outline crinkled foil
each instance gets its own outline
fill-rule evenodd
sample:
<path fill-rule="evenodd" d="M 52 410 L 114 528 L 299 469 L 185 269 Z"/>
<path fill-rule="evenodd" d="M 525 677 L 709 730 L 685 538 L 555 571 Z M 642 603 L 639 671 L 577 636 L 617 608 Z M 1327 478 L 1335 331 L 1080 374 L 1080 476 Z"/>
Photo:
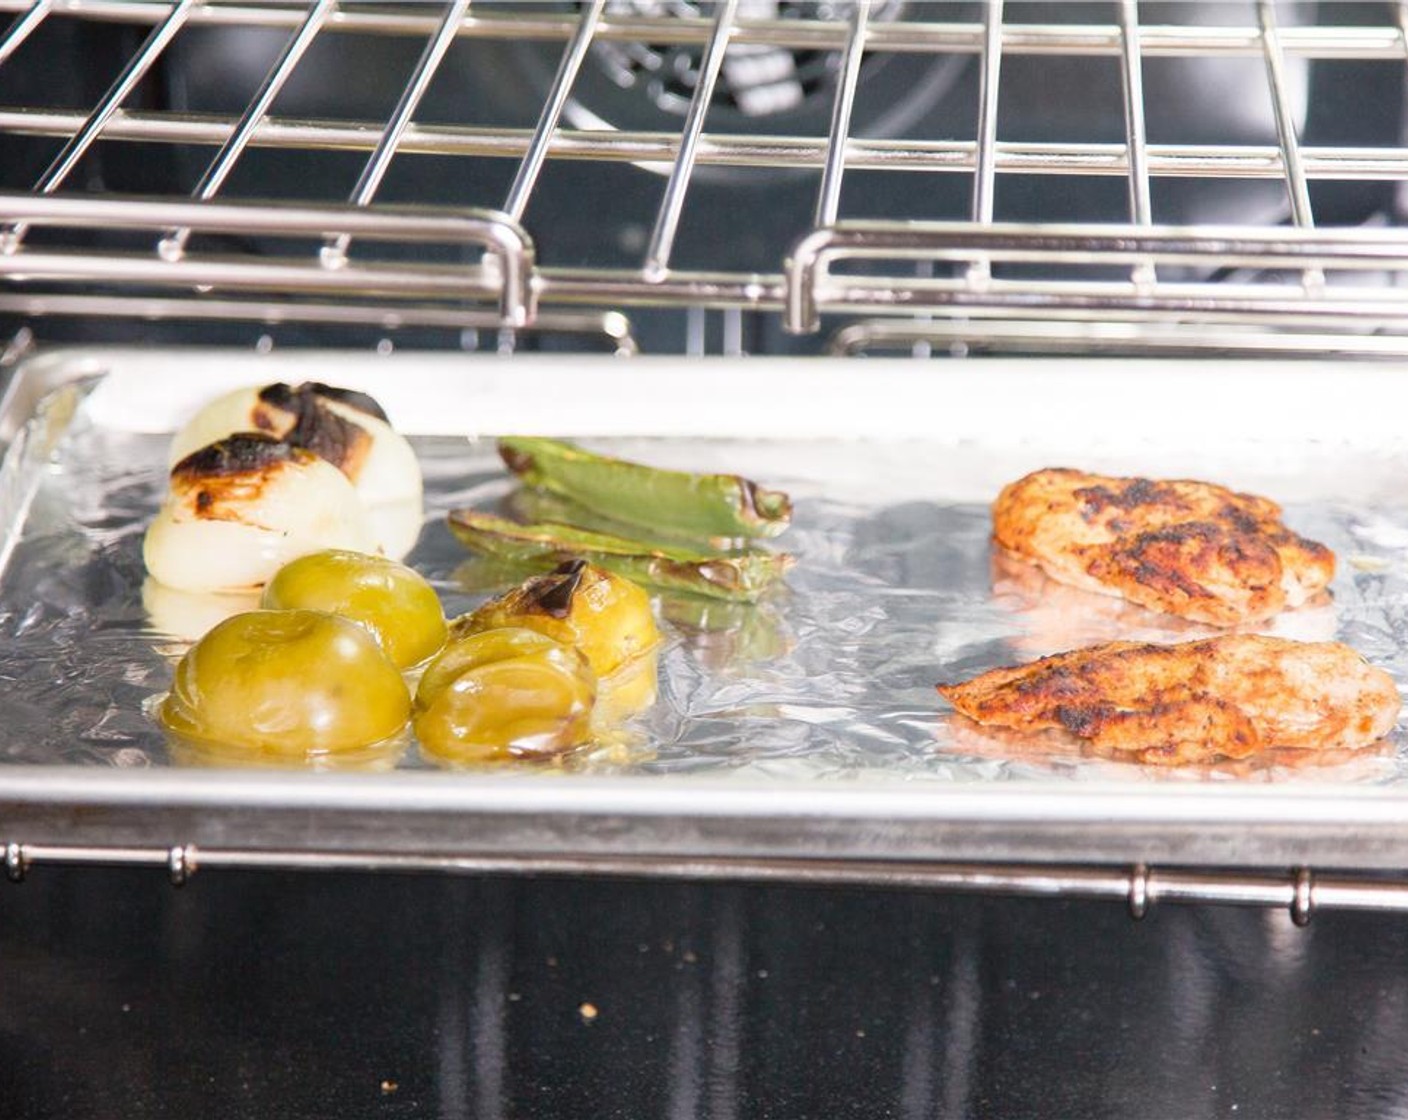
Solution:
<path fill-rule="evenodd" d="M 656 597 L 667 641 L 660 654 L 658 700 L 600 745 L 567 761 L 565 771 L 975 781 L 1012 779 L 1392 782 L 1407 777 L 1401 732 L 1378 748 L 1312 761 L 1268 758 L 1173 773 L 1105 759 L 1036 752 L 1001 742 L 948 712 L 933 685 L 1079 645 L 1121 638 L 1179 641 L 1207 632 L 1098 595 L 1062 587 L 992 554 L 987 506 L 973 495 L 1032 467 L 969 446 L 863 441 L 789 442 L 602 440 L 592 445 L 661 464 L 746 472 L 794 494 L 794 527 L 775 543 L 799 558 L 783 592 L 756 607 Z M 85 415 L 82 384 L 50 396 L 11 448 L 1 476 L 0 675 L 6 681 L 0 759 L 13 763 L 135 767 L 183 764 L 149 716 L 153 701 L 166 690 L 183 643 L 174 631 L 208 624 L 144 589 L 141 538 L 164 490 L 167 437 L 103 429 Z M 1403 681 L 1408 665 L 1408 509 L 1325 494 L 1301 501 L 1295 461 L 1266 465 L 1265 493 L 1285 498 L 1290 525 L 1333 548 L 1341 560 L 1331 601 L 1282 616 L 1268 632 L 1346 642 Z M 443 513 L 455 507 L 510 509 L 517 491 L 487 440 L 413 438 L 426 475 L 426 523 L 410 562 L 435 584 L 450 616 L 470 608 L 504 583 L 505 573 L 470 557 L 446 530 Z M 1383 460 L 1370 493 L 1393 494 L 1401 464 Z M 431 768 L 412 744 L 388 766 Z M 1091 469 L 1146 471 L 1150 463 L 1102 462 Z"/>

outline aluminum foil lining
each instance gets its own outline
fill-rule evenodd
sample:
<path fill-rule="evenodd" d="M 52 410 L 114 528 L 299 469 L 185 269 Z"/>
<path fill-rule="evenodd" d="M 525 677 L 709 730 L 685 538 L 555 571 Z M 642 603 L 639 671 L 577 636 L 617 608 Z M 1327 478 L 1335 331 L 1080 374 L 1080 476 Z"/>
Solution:
<path fill-rule="evenodd" d="M 1146 456 L 1073 448 L 1062 464 L 970 441 L 635 439 L 585 440 L 600 449 L 665 465 L 741 472 L 792 492 L 794 527 L 775 543 L 799 558 L 785 591 L 754 607 L 657 596 L 656 608 L 669 639 L 660 654 L 658 700 L 611 740 L 556 767 L 565 775 L 582 772 L 946 782 L 1209 781 L 1392 783 L 1408 778 L 1402 732 L 1363 752 L 1311 760 L 1270 757 L 1172 772 L 1078 754 L 1019 751 L 949 712 L 933 685 L 1084 644 L 1121 638 L 1177 641 L 1209 632 L 1105 597 L 1056 585 L 992 552 L 986 493 L 1038 465 L 1074 465 L 1119 473 L 1192 473 L 1250 487 L 1283 501 L 1291 527 L 1334 548 L 1340 562 L 1331 601 L 1282 616 L 1261 632 L 1347 642 L 1402 683 L 1408 669 L 1408 508 L 1396 495 L 1405 476 L 1402 456 L 1346 446 L 1296 454 L 1193 447 L 1176 463 L 1154 447 Z M 164 602 L 145 581 L 141 538 L 164 493 L 167 435 L 129 431 L 94 422 L 84 404 L 91 381 L 67 385 L 44 400 L 11 447 L 0 476 L 0 677 L 5 683 L 0 761 L 109 768 L 186 765 L 149 716 L 154 699 L 165 693 L 186 632 L 210 623 L 198 605 Z M 504 512 L 521 498 L 487 438 L 411 437 L 426 474 L 426 523 L 409 561 L 434 583 L 450 616 L 476 605 L 512 576 L 471 558 L 444 527 L 444 512 L 465 505 Z M 412 745 L 381 766 L 434 768 Z"/>

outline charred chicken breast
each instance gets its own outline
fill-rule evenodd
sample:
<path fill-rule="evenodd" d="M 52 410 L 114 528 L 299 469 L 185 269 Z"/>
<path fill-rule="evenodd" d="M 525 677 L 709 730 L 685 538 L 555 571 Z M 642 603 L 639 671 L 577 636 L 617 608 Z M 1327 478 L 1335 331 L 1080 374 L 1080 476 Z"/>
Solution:
<path fill-rule="evenodd" d="M 1051 656 L 1022 666 L 992 670 L 965 682 L 937 687 L 962 715 L 988 727 L 1063 735 L 1078 743 L 1147 763 L 1173 765 L 1247 756 L 1268 749 L 1323 751 L 1366 747 L 1392 729 L 1402 704 L 1393 680 L 1342 643 L 1310 643 L 1253 635 L 1228 635 L 1172 645 L 1115 642 Z"/>
<path fill-rule="evenodd" d="M 1139 605 L 1216 626 L 1228 627 L 1265 620 L 1286 608 L 1299 606 L 1326 587 L 1334 575 L 1334 556 L 1327 547 L 1299 536 L 1282 524 L 1280 507 L 1270 500 L 1199 481 L 1109 477 L 1065 469 L 1043 469 L 1004 487 L 993 506 L 994 537 L 1000 546 L 1036 565 L 1056 580 L 1090 590 L 1123 596 Z"/>

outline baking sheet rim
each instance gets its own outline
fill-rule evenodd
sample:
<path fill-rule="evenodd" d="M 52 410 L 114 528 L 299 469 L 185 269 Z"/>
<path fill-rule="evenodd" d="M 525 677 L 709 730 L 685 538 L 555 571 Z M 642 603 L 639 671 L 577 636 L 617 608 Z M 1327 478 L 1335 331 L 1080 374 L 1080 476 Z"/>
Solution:
<path fill-rule="evenodd" d="M 216 834 L 223 815 L 276 810 L 308 813 L 306 846 L 320 846 L 319 813 L 486 815 L 527 819 L 546 813 L 613 823 L 603 850 L 630 849 L 628 823 L 658 818 L 743 826 L 735 838 L 725 829 L 711 829 L 712 853 L 755 851 L 758 839 L 747 825 L 761 821 L 813 820 L 828 833 L 827 856 L 843 849 L 894 859 L 933 854 L 915 847 L 912 826 L 928 827 L 946 857 L 1067 859 L 1084 829 L 1101 834 L 1085 858 L 1138 859 L 1152 830 L 1173 826 L 1185 862 L 1266 862 L 1303 855 L 1301 840 L 1315 840 L 1318 865 L 1350 859 L 1357 865 L 1396 866 L 1408 858 L 1408 800 L 1400 790 L 1375 787 L 1250 786 L 1229 781 L 1191 784 L 1098 780 L 1054 787 L 1041 781 L 1010 780 L 997 787 L 906 782 L 695 779 L 677 776 L 625 777 L 392 773 L 347 775 L 278 772 L 117 770 L 84 767 L 16 766 L 0 769 L 0 841 L 103 842 L 172 807 L 205 812 Z M 24 403 L 26 390 L 43 391 L 74 378 L 120 369 L 140 369 L 142 362 L 207 360 L 242 370 L 247 381 L 270 376 L 267 358 L 216 351 L 70 350 L 41 355 L 17 369 L 4 397 L 5 420 Z M 830 388 L 863 376 L 874 390 L 877 372 L 826 364 L 824 377 L 796 364 L 793 372 Z M 371 368 L 397 358 L 320 354 L 317 358 Z M 1253 831 L 1244 850 L 1231 854 L 1225 830 L 1241 827 Z M 1088 373 L 1092 363 L 1044 363 L 1042 377 L 1059 376 L 1058 366 Z M 456 836 L 415 838 L 417 844 L 456 847 Z M 1019 370 L 1030 363 L 993 362 L 984 374 Z M 908 369 L 882 377 L 933 379 L 942 375 Z M 980 827 L 971 845 L 947 826 Z M 29 836 L 4 835 L 6 821 L 24 822 Z M 1262 377 L 1271 363 L 1238 363 L 1238 368 Z M 486 358 L 492 380 L 502 380 L 503 359 Z M 804 421 L 786 434 L 816 436 L 814 421 Z M 405 360 L 447 366 L 444 356 L 415 355 Z M 1048 846 L 1057 833 L 1076 841 L 1058 852 Z M 694 411 L 690 425 L 697 429 L 718 421 Z M 631 426 L 650 418 L 650 409 L 631 409 Z M 1378 378 L 1388 371 L 1354 367 L 1353 374 Z M 995 849 L 990 833 L 1011 826 Z M 545 366 L 560 377 L 568 367 L 549 361 Z M 1121 362 L 1121 379 L 1142 376 Z M 1199 843 L 1198 825 L 1218 829 Z M 1351 375 L 1340 365 L 1326 362 L 1339 378 Z M 1325 377 L 1300 365 L 1297 376 Z M 1160 374 L 1186 376 L 1159 362 Z M 1396 410 L 1369 410 L 1380 419 Z M 85 809 L 102 810 L 85 823 Z"/>

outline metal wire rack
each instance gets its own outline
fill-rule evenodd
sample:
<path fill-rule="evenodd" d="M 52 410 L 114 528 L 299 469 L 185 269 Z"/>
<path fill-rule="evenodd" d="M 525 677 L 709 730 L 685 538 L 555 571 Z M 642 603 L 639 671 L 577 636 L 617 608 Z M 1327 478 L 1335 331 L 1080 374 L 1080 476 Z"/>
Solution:
<path fill-rule="evenodd" d="M 859 886 L 965 894 L 1094 900 L 1124 904 L 1133 920 L 1142 920 L 1159 902 L 1285 908 L 1294 924 L 1305 927 L 1320 910 L 1408 912 L 1408 883 L 1396 878 L 1317 873 L 1306 867 L 1280 872 L 1110 866 L 942 863 L 851 860 L 619 856 L 451 855 L 225 849 L 180 845 L 169 848 L 10 843 L 4 845 L 6 877 L 20 884 L 36 866 L 145 867 L 164 870 L 173 886 L 182 887 L 201 869 L 304 871 L 350 870 L 392 872 L 563 875 L 588 875 L 620 878 L 773 883 L 827 887 Z"/>
<path fill-rule="evenodd" d="M 0 137 L 53 141 L 53 156 L 26 189 L 0 193 L 0 312 L 33 321 L 48 315 L 556 331 L 599 335 L 623 353 L 637 348 L 624 312 L 634 308 L 775 312 L 792 333 L 817 333 L 827 316 L 862 317 L 831 336 L 836 354 L 919 347 L 1385 355 L 1408 354 L 1408 230 L 1319 226 L 1313 188 L 1326 183 L 1408 181 L 1408 147 L 1304 144 L 1290 64 L 1314 61 L 1408 64 L 1408 4 L 1383 7 L 1385 22 L 1367 26 L 1288 25 L 1273 0 L 1253 0 L 1244 24 L 1212 26 L 1145 21 L 1136 0 L 1081 6 L 1082 19 L 1022 23 L 1003 4 L 883 6 L 868 0 L 761 19 L 746 0 L 723 0 L 690 16 L 614 0 L 542 7 L 450 2 L 375 6 L 345 1 L 218 3 L 195 0 L 0 0 L 13 22 L 0 35 L 0 78 L 56 24 L 135 30 L 141 39 L 94 103 L 74 108 L 42 101 L 0 105 Z M 7 836 L 6 871 L 17 882 L 34 866 L 63 863 L 152 865 L 182 883 L 197 867 L 340 868 L 658 875 L 1099 898 L 1124 902 L 1136 918 L 1158 900 L 1286 907 L 1301 925 L 1319 908 L 1408 909 L 1408 882 L 1313 872 L 805 861 L 394 855 L 34 844 Z M 792 172 L 815 180 L 806 213 L 783 215 L 793 247 L 766 269 L 681 266 L 676 251 L 697 182 L 708 168 Z M 1162 59 L 1240 59 L 1262 67 L 1275 141 L 1157 142 L 1149 138 L 1145 64 Z M 1123 141 L 1004 137 L 1001 127 L 1004 62 L 1019 58 L 1102 59 L 1117 66 Z M 422 103 L 455 44 L 530 41 L 561 47 L 533 125 L 419 120 Z M 693 84 L 674 129 L 614 128 L 572 122 L 568 111 L 588 58 L 602 44 L 663 46 L 696 52 Z M 533 205 L 546 168 L 590 162 L 640 170 L 629 198 L 647 231 L 629 264 L 609 266 L 552 259 L 553 217 Z M 958 137 L 866 134 L 854 124 L 866 61 L 891 56 L 962 57 L 977 73 L 974 113 Z M 831 58 L 828 126 L 812 134 L 717 125 L 712 118 L 729 54 L 750 47 L 824 53 Z M 285 116 L 279 105 L 315 44 L 330 37 L 398 40 L 421 47 L 389 114 L 379 118 Z M 282 38 L 238 112 L 137 106 L 134 95 L 184 36 L 201 29 L 259 30 Z M 1279 184 L 1287 225 L 1192 226 L 1160 219 L 1157 186 L 1169 180 Z M 1124 181 L 1126 209 L 1100 225 L 998 219 L 1006 176 L 1052 181 L 1074 176 Z M 231 188 L 248 156 L 258 151 L 357 156 L 361 169 L 338 199 L 234 198 Z M 124 198 L 82 177 L 85 162 L 106 145 L 149 145 L 197 153 L 202 170 L 190 189 Z M 452 204 L 387 204 L 381 190 L 395 161 L 420 156 L 512 167 L 508 188 Z M 970 185 L 961 220 L 858 218 L 844 188 L 862 175 L 912 178 L 917 199 L 933 175 Z"/>
<path fill-rule="evenodd" d="M 442 3 L 378 7 L 334 1 L 258 4 L 124 0 L 0 0 L 14 20 L 0 38 L 0 69 L 16 60 L 46 24 L 123 25 L 147 32 L 96 104 L 74 110 L 41 103 L 0 106 L 0 136 L 57 138 L 61 146 L 28 192 L 0 195 L 0 273 L 31 313 L 307 319 L 554 326 L 543 310 L 567 305 L 780 311 L 789 332 L 816 332 L 824 315 L 964 318 L 967 336 L 981 342 L 987 320 L 1128 322 L 1122 346 L 1178 322 L 1248 330 L 1316 332 L 1303 348 L 1337 337 L 1408 329 L 1408 300 L 1396 283 L 1408 266 L 1408 231 L 1317 226 L 1313 184 L 1408 179 L 1408 148 L 1304 145 L 1289 65 L 1305 60 L 1408 61 L 1408 16 L 1402 6 L 1380 26 L 1284 25 L 1273 0 L 1248 4 L 1246 26 L 1144 23 L 1136 0 L 1112 0 L 1087 21 L 1024 23 L 1005 18 L 1004 5 L 903 5 L 880 13 L 870 0 L 758 19 L 746 0 L 724 0 L 689 16 L 611 0 L 552 7 Z M 810 214 L 796 216 L 792 251 L 770 271 L 680 267 L 674 251 L 699 170 L 714 167 L 790 170 L 818 175 Z M 585 160 L 668 170 L 663 179 L 646 171 L 629 201 L 648 215 L 648 234 L 629 268 L 539 260 L 534 243 L 553 240 L 532 202 L 546 164 Z M 1275 143 L 1151 143 L 1143 73 L 1152 59 L 1258 59 L 1275 125 Z M 1108 59 L 1118 64 L 1124 143 L 1005 139 L 999 132 L 1004 63 L 1025 56 Z M 417 121 L 417 111 L 454 43 L 529 40 L 563 45 L 534 127 Z M 852 123 L 866 61 L 898 56 L 966 56 L 979 71 L 973 139 L 858 135 Z M 648 44 L 697 52 L 693 89 L 675 132 L 564 124 L 586 61 L 600 44 Z M 829 129 L 815 136 L 708 128 L 729 53 L 754 47 L 827 53 L 833 60 Z M 280 116 L 279 100 L 317 39 L 371 36 L 423 44 L 387 119 L 305 119 Z M 287 36 L 239 114 L 131 107 L 129 100 L 181 37 L 201 28 L 261 29 Z M 342 200 L 326 204 L 221 201 L 245 154 L 254 149 L 365 154 L 360 173 Z M 1127 182 L 1127 212 L 1106 225 L 996 221 L 997 201 L 1005 175 L 1114 177 Z M 1290 222 L 1284 227 L 1174 225 L 1159 222 L 1154 189 L 1166 179 L 1279 181 Z M 134 199 L 79 188 L 76 172 L 99 144 L 152 144 L 204 151 L 204 172 L 187 195 Z M 418 156 L 510 162 L 516 169 L 506 193 L 411 212 L 378 201 L 393 160 Z M 919 196 L 927 174 L 971 179 L 967 220 L 867 220 L 847 217 L 842 185 L 859 172 L 912 176 Z M 281 253 L 210 251 L 201 235 L 234 232 L 280 239 Z M 446 263 L 377 260 L 375 246 L 455 246 Z M 46 303 L 35 296 L 99 282 L 123 303 Z M 132 232 L 124 245 L 92 248 L 92 230 Z M 1345 352 L 1383 353 L 1388 347 L 1348 345 Z"/>

